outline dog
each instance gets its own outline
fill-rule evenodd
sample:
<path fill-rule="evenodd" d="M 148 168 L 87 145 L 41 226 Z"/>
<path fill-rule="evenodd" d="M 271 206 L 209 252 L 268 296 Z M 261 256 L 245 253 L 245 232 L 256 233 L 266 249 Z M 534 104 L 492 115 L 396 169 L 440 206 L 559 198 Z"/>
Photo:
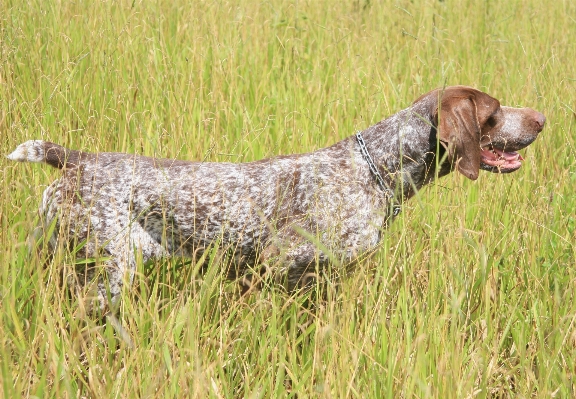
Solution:
<path fill-rule="evenodd" d="M 55 249 L 59 241 L 85 244 L 75 252 L 78 258 L 103 258 L 107 278 L 99 278 L 97 284 L 99 306 L 103 311 L 118 304 L 123 284 L 133 280 L 137 257 L 143 261 L 174 256 L 205 260 L 207 251 L 214 246 L 227 249 L 232 263 L 225 272 L 229 279 L 243 278 L 260 265 L 273 274 L 290 291 L 300 287 L 308 274 L 322 269 L 331 263 L 346 264 L 375 249 L 381 240 L 383 230 L 401 210 L 402 204 L 426 184 L 455 170 L 472 180 L 477 179 L 480 170 L 506 174 L 518 170 L 523 159 L 517 152 L 531 144 L 542 130 L 547 118 L 533 109 L 501 106 L 498 100 L 478 90 L 463 85 L 434 90 L 418 98 L 411 106 L 368 128 L 331 146 L 306 154 L 287 155 L 246 163 L 215 163 L 160 159 L 121 153 L 90 153 L 68 149 L 50 142 L 33 140 L 21 144 L 7 157 L 13 161 L 45 163 L 62 170 L 62 176 L 44 191 L 40 207 L 41 229 L 54 225 L 48 247 Z M 86 282 L 93 277 L 95 271 L 88 270 Z"/>

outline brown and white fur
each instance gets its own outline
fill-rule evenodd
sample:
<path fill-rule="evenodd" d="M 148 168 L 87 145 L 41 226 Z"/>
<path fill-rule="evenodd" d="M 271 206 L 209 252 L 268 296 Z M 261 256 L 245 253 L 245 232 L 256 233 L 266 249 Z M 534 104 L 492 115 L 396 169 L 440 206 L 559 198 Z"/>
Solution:
<path fill-rule="evenodd" d="M 200 259 L 205 251 L 215 244 L 228 250 L 233 260 L 231 268 L 225 271 L 230 278 L 244 276 L 257 265 L 263 265 L 281 279 L 289 290 L 296 288 L 307 273 L 323 268 L 330 263 L 346 264 L 377 247 L 388 220 L 389 198 L 375 180 L 354 136 L 328 147 L 306 154 L 282 156 L 246 163 L 216 163 L 158 159 L 123 153 L 89 153 L 68 149 L 53 143 L 38 140 L 26 141 L 7 157 L 12 160 L 45 163 L 62 170 L 63 175 L 45 190 L 40 208 L 41 219 L 44 226 L 57 223 L 49 243 L 54 248 L 59 240 L 87 242 L 75 256 L 83 258 L 103 257 L 108 277 L 98 281 L 98 296 L 102 310 L 118 301 L 124 281 L 132 282 L 137 257 L 145 261 L 156 258 L 179 256 Z M 511 172 L 520 168 L 522 157 L 516 152 L 532 143 L 544 126 L 545 116 L 531 109 L 500 106 L 499 101 L 478 90 L 461 85 L 432 91 L 417 99 L 411 106 L 368 128 L 362 132 L 368 150 L 388 186 L 395 192 L 397 202 L 405 201 L 424 185 L 456 169 L 470 179 L 476 179 L 480 169 L 503 173 Z"/>

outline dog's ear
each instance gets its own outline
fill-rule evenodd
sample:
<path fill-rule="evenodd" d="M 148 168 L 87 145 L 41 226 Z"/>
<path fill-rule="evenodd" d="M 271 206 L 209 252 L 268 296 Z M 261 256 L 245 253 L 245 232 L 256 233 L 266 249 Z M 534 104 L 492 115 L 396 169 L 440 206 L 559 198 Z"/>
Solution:
<path fill-rule="evenodd" d="M 491 115 L 499 109 L 500 105 L 499 101 L 480 91 L 467 87 L 455 86 L 439 92 L 439 105 L 436 115 L 439 132 L 438 137 L 440 142 L 448 151 L 449 161 L 465 176 L 474 181 L 478 178 L 481 156 L 480 139 L 482 127 Z"/>

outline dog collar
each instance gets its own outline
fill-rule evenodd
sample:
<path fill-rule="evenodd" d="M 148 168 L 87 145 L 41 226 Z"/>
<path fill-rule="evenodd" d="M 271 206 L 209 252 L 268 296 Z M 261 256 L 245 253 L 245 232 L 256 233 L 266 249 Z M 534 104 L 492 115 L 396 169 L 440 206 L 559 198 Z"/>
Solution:
<path fill-rule="evenodd" d="M 356 138 L 358 143 L 363 157 L 367 163 L 369 167 L 371 173 L 374 177 L 382 190 L 390 200 L 390 204 L 389 215 L 396 217 L 401 211 L 401 206 L 397 203 L 396 198 L 394 192 L 385 182 L 378 170 L 369 153 L 364 140 L 360 132 L 356 132 Z"/>

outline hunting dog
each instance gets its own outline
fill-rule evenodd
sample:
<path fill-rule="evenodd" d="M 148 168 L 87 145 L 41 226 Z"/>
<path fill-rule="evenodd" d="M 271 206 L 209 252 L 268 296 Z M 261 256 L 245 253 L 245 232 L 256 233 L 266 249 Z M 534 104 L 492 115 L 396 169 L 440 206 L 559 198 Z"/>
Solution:
<path fill-rule="evenodd" d="M 107 276 L 97 281 L 99 305 L 102 311 L 118 303 L 123 283 L 132 281 L 138 256 L 143 260 L 175 256 L 202 260 L 207 250 L 215 245 L 227 249 L 232 261 L 225 272 L 229 278 L 241 278 L 261 265 L 280 279 L 288 291 L 299 287 L 307 273 L 320 270 L 332 262 L 346 264 L 373 250 L 381 240 L 383 230 L 399 212 L 402 204 L 426 184 L 455 170 L 472 180 L 477 179 L 480 169 L 501 174 L 520 169 L 523 158 L 516 152 L 532 143 L 545 126 L 545 116 L 532 109 L 501 106 L 498 100 L 478 90 L 462 85 L 432 91 L 420 97 L 409 107 L 359 133 L 330 146 L 310 153 L 280 156 L 248 163 L 215 163 L 160 159 L 122 153 L 91 153 L 68 149 L 56 144 L 39 140 L 26 141 L 7 157 L 15 161 L 45 163 L 62 170 L 62 176 L 44 191 L 40 209 L 42 227 L 56 224 L 48 244 L 54 249 L 59 240 L 85 242 L 76 254 L 79 258 L 103 258 Z M 88 270 L 85 280 L 89 281 L 94 273 Z"/>

